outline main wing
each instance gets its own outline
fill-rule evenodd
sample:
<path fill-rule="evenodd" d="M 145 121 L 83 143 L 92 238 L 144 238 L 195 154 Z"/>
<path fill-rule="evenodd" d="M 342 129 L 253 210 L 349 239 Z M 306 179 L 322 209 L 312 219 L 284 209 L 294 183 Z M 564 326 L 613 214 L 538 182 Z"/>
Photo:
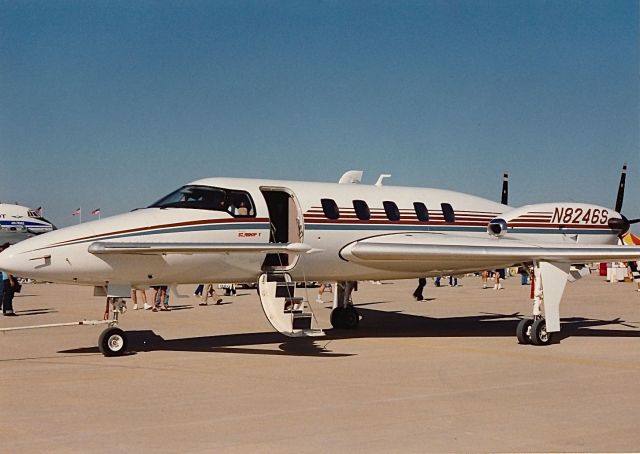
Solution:
<path fill-rule="evenodd" d="M 514 239 L 502 238 L 479 238 L 441 233 L 408 233 L 374 237 L 354 242 L 343 248 L 340 254 L 347 261 L 382 270 L 410 272 L 420 270 L 450 272 L 461 272 L 506 267 L 534 261 L 544 261 L 575 264 L 580 264 L 601 261 L 626 261 L 640 259 L 640 247 L 608 245 L 582 245 L 577 243 L 547 244 L 536 244 Z"/>

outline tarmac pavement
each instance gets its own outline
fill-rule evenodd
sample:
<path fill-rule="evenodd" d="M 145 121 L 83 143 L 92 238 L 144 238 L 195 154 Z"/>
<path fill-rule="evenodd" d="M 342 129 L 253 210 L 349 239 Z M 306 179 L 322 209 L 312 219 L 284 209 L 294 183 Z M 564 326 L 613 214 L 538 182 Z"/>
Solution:
<path fill-rule="evenodd" d="M 528 286 L 521 286 L 518 277 L 505 281 L 505 290 L 481 289 L 480 277 L 460 279 L 461 286 L 435 288 L 429 279 L 424 302 L 415 302 L 410 295 L 418 281 L 362 282 L 353 299 L 363 317 L 357 331 L 327 330 L 326 338 L 290 339 L 274 332 L 264 316 L 255 290 L 239 290 L 239 296 L 224 298 L 224 304 L 199 307 L 191 286 L 180 286 L 185 298 L 171 298 L 172 312 L 127 311 L 119 326 L 128 332 L 130 355 L 104 358 L 95 347 L 102 326 L 61 327 L 0 333 L 0 452 L 8 452 L 378 452 L 637 452 L 640 448 L 640 297 L 633 284 L 610 284 L 593 275 L 567 287 L 561 309 L 563 331 L 557 344 L 541 347 L 517 344 L 514 330 L 520 318 L 531 314 Z M 91 288 L 50 284 L 27 284 L 13 302 L 19 317 L 0 317 L 0 328 L 101 319 L 105 298 L 93 297 Z M 329 328 L 330 304 L 311 303 L 322 328 Z M 308 299 L 315 300 L 317 289 L 309 289 Z"/>

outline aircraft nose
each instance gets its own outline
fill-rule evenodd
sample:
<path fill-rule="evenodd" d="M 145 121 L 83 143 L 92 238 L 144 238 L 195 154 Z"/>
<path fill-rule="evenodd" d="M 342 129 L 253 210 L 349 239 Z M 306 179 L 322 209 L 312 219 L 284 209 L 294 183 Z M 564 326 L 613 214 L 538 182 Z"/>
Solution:
<path fill-rule="evenodd" d="M 13 270 L 11 268 L 12 260 L 11 260 L 13 253 L 12 255 L 9 249 L 11 248 L 8 248 L 0 253 L 0 270 L 9 272 Z"/>
<path fill-rule="evenodd" d="M 33 268 L 32 264 L 27 257 L 21 254 L 23 248 L 19 245 L 13 245 L 0 252 L 0 270 L 19 276 L 23 273 L 27 272 Z"/>

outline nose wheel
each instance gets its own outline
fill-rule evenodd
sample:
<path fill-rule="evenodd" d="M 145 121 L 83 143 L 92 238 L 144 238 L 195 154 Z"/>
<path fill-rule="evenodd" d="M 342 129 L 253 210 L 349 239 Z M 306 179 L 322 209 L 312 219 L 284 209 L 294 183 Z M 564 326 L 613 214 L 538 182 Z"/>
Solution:
<path fill-rule="evenodd" d="M 109 327 L 100 334 L 98 341 L 98 348 L 103 355 L 108 357 L 119 356 L 123 355 L 125 352 L 127 347 L 128 341 L 126 334 L 122 329 L 115 327 Z"/>
<path fill-rule="evenodd" d="M 123 298 L 109 297 L 107 300 L 107 305 L 111 305 L 111 309 L 112 317 L 109 326 L 100 335 L 98 339 L 98 347 L 100 352 L 107 357 L 122 356 L 126 351 L 128 341 L 126 333 L 121 329 L 117 327 L 119 315 L 126 313 L 126 303 Z"/>

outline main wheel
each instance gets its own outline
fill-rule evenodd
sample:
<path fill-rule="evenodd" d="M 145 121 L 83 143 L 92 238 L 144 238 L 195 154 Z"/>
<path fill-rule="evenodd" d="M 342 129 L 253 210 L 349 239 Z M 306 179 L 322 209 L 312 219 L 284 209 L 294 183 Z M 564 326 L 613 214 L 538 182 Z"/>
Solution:
<path fill-rule="evenodd" d="M 516 334 L 519 344 L 527 344 L 531 343 L 530 334 L 531 327 L 533 323 L 533 319 L 525 318 L 520 321 L 517 326 L 516 330 Z"/>
<path fill-rule="evenodd" d="M 333 328 L 342 329 L 354 329 L 358 326 L 360 315 L 358 311 L 354 307 L 350 306 L 346 308 L 339 307 L 332 310 L 330 318 L 331 323 Z"/>
<path fill-rule="evenodd" d="M 98 341 L 98 348 L 103 355 L 109 357 L 123 355 L 126 350 L 127 344 L 127 337 L 124 331 L 116 327 L 111 327 L 104 330 L 100 335 Z"/>
<path fill-rule="evenodd" d="M 533 345 L 548 345 L 551 341 L 551 333 L 546 332 L 546 321 L 543 319 L 539 319 L 534 321 L 531 327 L 530 334 L 530 340 Z"/>
<path fill-rule="evenodd" d="M 332 310 L 330 317 L 330 321 L 333 328 L 341 329 L 346 328 L 344 318 L 345 320 L 345 309 L 341 307 L 337 307 Z"/>
<path fill-rule="evenodd" d="M 358 311 L 352 306 L 349 306 L 344 310 L 343 319 L 344 328 L 349 329 L 354 329 L 358 326 L 360 315 Z"/>

